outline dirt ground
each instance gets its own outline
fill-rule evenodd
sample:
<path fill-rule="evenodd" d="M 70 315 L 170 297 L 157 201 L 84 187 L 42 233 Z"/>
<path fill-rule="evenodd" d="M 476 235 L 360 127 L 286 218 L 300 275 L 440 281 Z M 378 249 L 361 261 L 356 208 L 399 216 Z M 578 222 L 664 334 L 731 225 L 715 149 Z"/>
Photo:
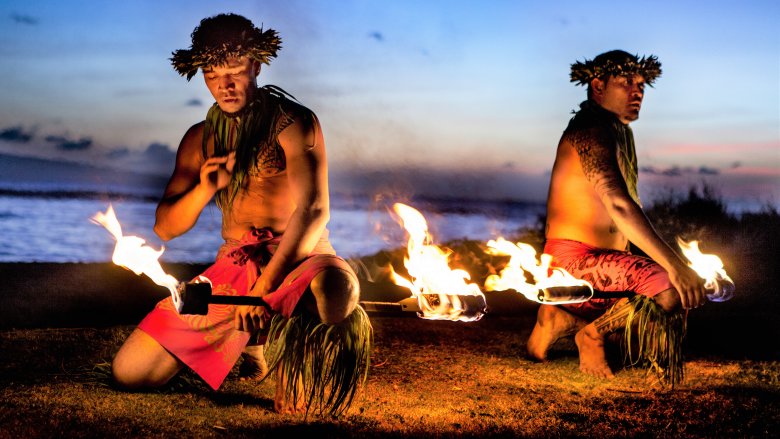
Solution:
<path fill-rule="evenodd" d="M 644 369 L 622 368 L 617 351 L 610 354 L 617 373 L 613 380 L 593 379 L 579 372 L 576 347 L 569 339 L 556 345 L 547 364 L 534 363 L 522 356 L 534 317 L 528 313 L 518 316 L 488 316 L 474 323 L 428 321 L 412 317 L 371 317 L 376 334 L 370 379 L 348 413 L 339 419 L 282 415 L 273 413 L 273 382 L 249 383 L 236 380 L 236 367 L 222 388 L 215 392 L 187 372 L 164 390 L 147 393 L 125 393 L 112 388 L 107 377 L 107 363 L 133 327 L 45 329 L 11 329 L 0 331 L 0 437 L 205 437 L 277 437 L 303 434 L 315 437 L 548 437 L 552 436 L 615 437 L 774 437 L 780 424 L 780 365 L 776 358 L 752 359 L 734 350 L 733 355 L 716 355 L 694 348 L 686 357 L 687 382 L 673 390 L 660 388 L 648 381 Z"/>

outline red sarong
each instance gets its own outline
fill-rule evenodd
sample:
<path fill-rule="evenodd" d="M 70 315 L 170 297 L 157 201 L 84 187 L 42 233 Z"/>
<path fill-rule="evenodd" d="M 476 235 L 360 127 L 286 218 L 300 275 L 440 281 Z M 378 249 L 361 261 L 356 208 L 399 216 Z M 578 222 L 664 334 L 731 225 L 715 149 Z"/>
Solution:
<path fill-rule="evenodd" d="M 181 315 L 176 311 L 171 298 L 167 297 L 158 303 L 154 309 L 142 320 L 138 327 L 156 340 L 166 349 L 202 377 L 207 384 L 217 390 L 239 357 L 250 338 L 250 333 L 234 329 L 235 305 L 210 304 L 207 316 Z M 239 242 L 228 242 L 220 248 L 216 262 L 201 274 L 211 281 L 213 295 L 231 295 L 244 296 L 257 279 L 261 270 L 265 266 L 281 240 L 281 235 L 274 236 L 268 229 L 252 229 Z M 336 267 L 355 275 L 348 263 L 336 255 L 327 240 L 321 240 L 310 256 L 293 269 L 274 292 L 263 297 L 273 310 L 289 318 L 314 277 L 327 268 Z"/>
<path fill-rule="evenodd" d="M 628 291 L 645 296 L 652 297 L 673 287 L 665 270 L 650 258 L 634 255 L 629 252 L 600 248 L 576 241 L 561 239 L 547 239 L 543 252 L 553 256 L 552 265 L 564 269 L 575 277 L 591 283 L 594 289 L 605 292 L 623 292 Z M 619 298 L 597 298 L 582 303 L 559 305 L 572 313 L 591 322 L 608 310 Z"/>

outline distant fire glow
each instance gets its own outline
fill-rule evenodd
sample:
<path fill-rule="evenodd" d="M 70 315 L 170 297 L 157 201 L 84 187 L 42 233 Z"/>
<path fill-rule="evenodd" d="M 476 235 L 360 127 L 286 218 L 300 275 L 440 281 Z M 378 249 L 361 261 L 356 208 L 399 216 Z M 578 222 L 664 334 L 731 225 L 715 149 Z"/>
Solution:
<path fill-rule="evenodd" d="M 557 304 L 578 303 L 589 300 L 593 294 L 593 288 L 588 282 L 574 277 L 563 269 L 556 267 L 551 267 L 552 256 L 543 253 L 537 261 L 536 250 L 531 246 L 520 241 L 516 244 L 501 238 L 487 242 L 488 254 L 510 256 L 510 260 L 499 275 L 491 275 L 486 279 L 485 286 L 487 291 L 515 290 L 530 300 L 541 303 L 553 303 Z"/>
<path fill-rule="evenodd" d="M 468 272 L 459 269 L 453 270 L 449 267 L 449 257 L 451 253 L 432 244 L 432 238 L 428 232 L 427 222 L 421 213 L 412 207 L 397 202 L 393 207 L 409 236 L 404 264 L 411 279 L 407 279 L 393 272 L 393 279 L 396 284 L 408 288 L 417 299 L 420 309 L 420 318 L 439 320 L 470 321 L 479 320 L 485 313 L 485 298 L 477 284 L 469 283 L 470 277 Z"/>
<path fill-rule="evenodd" d="M 123 236 L 121 226 L 114 212 L 113 208 L 110 204 L 105 213 L 99 212 L 91 219 L 94 223 L 104 226 L 113 236 L 117 242 L 113 253 L 112 260 L 115 264 L 126 268 L 138 275 L 145 274 L 158 285 L 165 287 L 170 291 L 174 305 L 179 310 L 180 302 L 178 291 L 179 281 L 172 276 L 164 272 L 158 260 L 164 251 L 164 246 L 158 251 L 146 245 L 144 240 L 135 236 Z"/>
<path fill-rule="evenodd" d="M 698 241 L 686 242 L 678 237 L 677 240 L 682 252 L 689 261 L 689 265 L 701 278 L 705 280 L 705 287 L 708 291 L 707 298 L 712 301 L 718 302 L 727 301 L 733 297 L 735 289 L 735 284 L 725 271 L 723 263 L 719 257 L 715 255 L 700 253 Z"/>

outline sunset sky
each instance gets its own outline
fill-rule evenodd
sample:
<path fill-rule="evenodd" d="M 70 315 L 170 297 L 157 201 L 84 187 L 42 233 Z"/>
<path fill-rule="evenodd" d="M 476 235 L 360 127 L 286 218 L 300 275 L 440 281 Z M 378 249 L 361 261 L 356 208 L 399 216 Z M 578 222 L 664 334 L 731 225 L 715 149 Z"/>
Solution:
<path fill-rule="evenodd" d="M 278 30 L 284 42 L 278 58 L 262 71 L 259 82 L 279 85 L 316 112 L 324 125 L 333 191 L 352 193 L 395 190 L 411 194 L 544 200 L 558 139 L 573 111 L 585 97 L 585 89 L 569 83 L 569 64 L 617 47 L 633 53 L 658 55 L 664 74 L 647 94 L 640 119 L 632 124 L 637 141 L 643 196 L 708 180 L 730 200 L 780 203 L 780 21 L 779 1 L 357 1 L 70 1 L 4 0 L 0 5 L 0 152 L 115 165 L 146 172 L 168 172 L 179 140 L 188 127 L 202 119 L 212 100 L 199 75 L 189 83 L 174 72 L 168 60 L 173 50 L 190 47 L 190 33 L 202 18 L 222 12 L 241 13 L 260 25 Z"/>

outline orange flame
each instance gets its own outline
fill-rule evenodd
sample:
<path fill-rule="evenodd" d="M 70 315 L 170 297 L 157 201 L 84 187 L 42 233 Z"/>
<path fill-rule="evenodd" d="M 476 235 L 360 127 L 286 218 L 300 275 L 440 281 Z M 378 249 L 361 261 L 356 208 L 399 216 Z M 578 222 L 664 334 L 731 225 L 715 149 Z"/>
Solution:
<path fill-rule="evenodd" d="M 593 288 L 588 282 L 574 277 L 562 268 L 551 267 L 552 255 L 543 253 L 537 261 L 536 250 L 531 246 L 521 242 L 515 244 L 500 237 L 495 240 L 490 240 L 487 244 L 487 253 L 494 255 L 510 255 L 510 260 L 499 275 L 489 275 L 484 283 L 487 291 L 514 290 L 531 300 L 541 303 L 548 303 L 553 302 L 557 304 L 576 303 L 589 300 L 593 293 Z M 555 299 L 551 298 L 545 299 L 543 292 L 552 287 L 579 287 L 584 292 L 574 297 L 570 296 Z M 530 283 L 526 276 L 526 272 L 532 276 L 534 281 Z"/>
<path fill-rule="evenodd" d="M 466 282 L 471 279 L 469 273 L 464 270 L 452 270 L 449 266 L 449 257 L 451 253 L 431 244 L 432 238 L 428 232 L 427 222 L 421 213 L 412 207 L 396 202 L 393 207 L 409 237 L 404 265 L 408 271 L 411 280 L 405 278 L 392 271 L 392 278 L 396 284 L 408 288 L 417 299 L 420 309 L 420 317 L 434 320 L 477 321 L 485 314 L 485 297 L 476 284 Z M 462 299 L 463 296 L 475 296 L 479 305 L 475 310 L 473 306 L 468 306 Z"/>
<path fill-rule="evenodd" d="M 164 247 L 157 251 L 146 245 L 144 240 L 135 236 L 123 236 L 121 226 L 114 212 L 113 208 L 110 204 L 105 213 L 99 212 L 91 218 L 93 222 L 106 228 L 113 236 L 117 242 L 113 253 L 112 260 L 115 264 L 126 268 L 138 275 L 145 274 L 158 285 L 168 288 L 173 298 L 174 305 L 179 310 L 180 300 L 177 288 L 179 284 L 178 280 L 164 272 L 158 260 L 164 251 Z"/>
<path fill-rule="evenodd" d="M 726 301 L 733 297 L 735 287 L 733 281 L 726 272 L 722 261 L 718 256 L 711 254 L 703 254 L 699 249 L 699 241 L 686 242 L 678 237 L 677 241 L 684 255 L 689 261 L 689 265 L 701 278 L 705 280 L 705 288 L 712 293 L 707 294 L 708 299 L 714 301 Z"/>

